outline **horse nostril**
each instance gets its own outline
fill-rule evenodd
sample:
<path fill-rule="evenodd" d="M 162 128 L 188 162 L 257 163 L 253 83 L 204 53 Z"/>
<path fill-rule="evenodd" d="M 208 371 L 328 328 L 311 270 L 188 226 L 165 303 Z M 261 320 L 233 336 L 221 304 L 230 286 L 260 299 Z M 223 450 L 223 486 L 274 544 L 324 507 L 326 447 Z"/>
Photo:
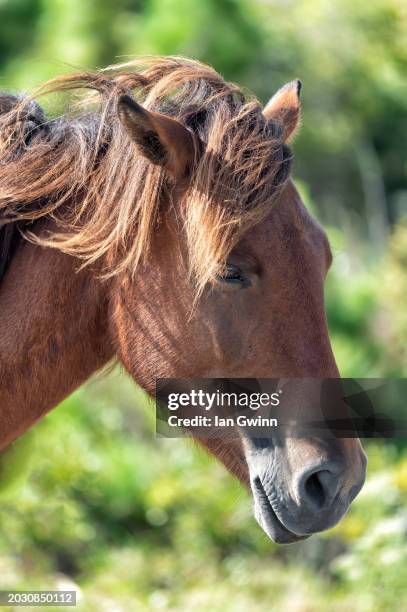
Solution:
<path fill-rule="evenodd" d="M 317 509 L 321 509 L 330 503 L 336 493 L 338 484 L 337 478 L 333 472 L 327 469 L 317 469 L 311 472 L 307 471 L 300 480 L 300 488 L 299 486 L 300 495 L 307 504 Z"/>
<path fill-rule="evenodd" d="M 312 474 L 307 477 L 305 483 L 304 489 L 305 489 L 306 496 L 314 505 L 321 509 L 325 504 L 326 496 L 325 490 L 320 478 L 321 471 Z"/>

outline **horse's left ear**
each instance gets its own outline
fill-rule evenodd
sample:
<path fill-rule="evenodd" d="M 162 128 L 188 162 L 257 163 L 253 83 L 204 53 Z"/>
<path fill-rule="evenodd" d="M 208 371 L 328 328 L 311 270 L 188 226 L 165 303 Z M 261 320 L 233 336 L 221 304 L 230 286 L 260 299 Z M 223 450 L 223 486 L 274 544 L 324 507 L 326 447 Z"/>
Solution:
<path fill-rule="evenodd" d="M 177 179 L 187 178 L 193 164 L 195 153 L 194 137 L 188 129 L 178 121 L 163 114 L 147 110 L 137 103 L 134 99 L 127 95 L 122 95 L 118 102 L 118 114 L 121 122 L 140 153 L 152 163 L 163 167 Z"/>
<path fill-rule="evenodd" d="M 301 80 L 297 79 L 288 83 L 281 88 L 277 92 L 270 100 L 265 107 L 263 113 L 266 119 L 275 119 L 281 123 L 283 130 L 283 138 L 284 142 L 293 137 L 299 125 L 301 110 L 300 97 L 302 85 Z"/>

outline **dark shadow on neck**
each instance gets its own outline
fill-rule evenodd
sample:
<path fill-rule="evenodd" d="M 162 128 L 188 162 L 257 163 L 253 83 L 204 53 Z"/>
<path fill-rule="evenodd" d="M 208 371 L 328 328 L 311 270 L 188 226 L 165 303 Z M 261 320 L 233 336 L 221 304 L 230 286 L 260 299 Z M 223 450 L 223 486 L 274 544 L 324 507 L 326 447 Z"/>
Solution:
<path fill-rule="evenodd" d="M 5 275 L 18 246 L 23 239 L 20 230 L 20 224 L 14 222 L 1 226 L 0 227 L 0 285 Z"/>

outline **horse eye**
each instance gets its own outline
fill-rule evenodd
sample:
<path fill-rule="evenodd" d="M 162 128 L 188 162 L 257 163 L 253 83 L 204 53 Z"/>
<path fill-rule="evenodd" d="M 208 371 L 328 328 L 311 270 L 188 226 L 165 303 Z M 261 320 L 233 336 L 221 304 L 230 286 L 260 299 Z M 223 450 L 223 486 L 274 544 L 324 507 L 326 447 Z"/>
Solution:
<path fill-rule="evenodd" d="M 217 275 L 217 280 L 224 283 L 231 285 L 246 287 L 251 285 L 250 281 L 243 273 L 240 268 L 232 264 L 227 264 L 223 273 Z"/>

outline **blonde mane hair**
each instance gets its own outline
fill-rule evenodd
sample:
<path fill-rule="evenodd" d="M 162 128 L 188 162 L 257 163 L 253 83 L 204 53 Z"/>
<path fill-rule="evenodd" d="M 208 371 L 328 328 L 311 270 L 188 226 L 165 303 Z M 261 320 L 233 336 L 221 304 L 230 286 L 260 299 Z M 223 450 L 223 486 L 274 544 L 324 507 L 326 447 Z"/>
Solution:
<path fill-rule="evenodd" d="M 84 265 L 100 260 L 104 262 L 103 273 L 110 276 L 126 270 L 132 275 L 149 251 L 156 226 L 163 214 L 173 207 L 171 181 L 164 170 L 139 155 L 118 118 L 117 101 L 121 94 L 132 94 L 145 108 L 165 113 L 177 119 L 200 137 L 202 149 L 192 169 L 184 204 L 176 213 L 182 224 L 189 255 L 188 265 L 199 290 L 217 273 L 244 232 L 264 218 L 289 173 L 291 154 L 282 141 L 282 127 L 275 121 L 266 120 L 259 102 L 236 86 L 227 82 L 213 69 L 199 62 L 177 57 L 160 57 L 137 60 L 96 72 L 86 72 L 59 77 L 45 84 L 36 92 L 35 97 L 55 92 L 89 89 L 94 90 L 61 117 L 46 120 L 38 104 L 29 97 L 1 96 L 0 104 L 0 229 L 12 223 L 20 223 L 29 239 L 83 259 Z M 45 217 L 54 219 L 56 230 L 47 234 L 27 230 L 33 221 Z"/>

